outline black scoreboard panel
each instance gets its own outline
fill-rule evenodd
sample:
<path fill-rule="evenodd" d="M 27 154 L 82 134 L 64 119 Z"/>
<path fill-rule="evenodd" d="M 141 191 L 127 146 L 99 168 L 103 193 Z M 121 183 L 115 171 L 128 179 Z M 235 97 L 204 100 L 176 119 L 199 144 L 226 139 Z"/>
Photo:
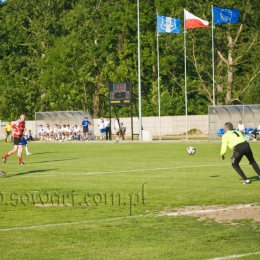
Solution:
<path fill-rule="evenodd" d="M 127 82 L 122 82 L 124 83 L 109 83 L 109 102 L 111 106 L 127 106 L 131 105 L 131 83 Z"/>

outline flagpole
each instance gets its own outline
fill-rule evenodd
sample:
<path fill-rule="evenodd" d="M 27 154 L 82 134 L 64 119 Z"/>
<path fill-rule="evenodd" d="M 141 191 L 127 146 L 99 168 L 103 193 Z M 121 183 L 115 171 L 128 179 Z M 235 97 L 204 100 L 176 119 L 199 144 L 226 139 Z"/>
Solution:
<path fill-rule="evenodd" d="M 213 91 L 212 89 L 213 93 L 213 106 L 215 106 L 215 81 L 214 76 L 215 72 L 214 65 L 215 64 L 214 59 L 214 18 L 213 5 L 211 6 L 212 10 L 212 83 Z"/>
<path fill-rule="evenodd" d="M 186 142 L 188 139 L 188 120 L 187 103 L 187 81 L 186 76 L 187 72 L 186 55 L 186 29 L 185 12 L 185 8 L 184 10 L 184 57 L 185 67 L 184 65 L 185 69 L 185 108 L 186 124 Z"/>
<path fill-rule="evenodd" d="M 142 141 L 142 117 L 141 100 L 141 74 L 140 69 L 141 65 L 140 58 L 140 20 L 139 15 L 139 0 L 137 0 L 137 17 L 138 41 L 138 88 L 139 110 L 139 141 Z"/>
<path fill-rule="evenodd" d="M 159 125 L 159 140 L 161 140 L 161 119 L 160 108 L 161 110 L 160 105 L 160 75 L 159 58 L 159 39 L 158 26 L 158 22 L 157 24 L 157 73 L 158 89 L 158 109 Z M 157 15 L 158 17 L 158 12 Z"/>

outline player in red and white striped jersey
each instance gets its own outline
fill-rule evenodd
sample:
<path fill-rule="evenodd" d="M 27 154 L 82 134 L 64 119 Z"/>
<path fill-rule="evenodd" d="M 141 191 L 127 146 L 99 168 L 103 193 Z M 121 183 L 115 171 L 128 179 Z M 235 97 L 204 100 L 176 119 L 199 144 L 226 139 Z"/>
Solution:
<path fill-rule="evenodd" d="M 19 120 L 18 120 L 13 124 L 12 125 L 12 129 L 14 140 L 14 146 L 13 150 L 9 151 L 7 154 L 2 157 L 3 162 L 6 163 L 6 159 L 11 155 L 17 152 L 17 151 L 19 147 L 18 156 L 18 163 L 21 165 L 25 164 L 22 161 L 22 154 L 23 148 L 21 140 L 23 135 L 25 131 L 25 115 L 23 114 L 21 114 Z"/>

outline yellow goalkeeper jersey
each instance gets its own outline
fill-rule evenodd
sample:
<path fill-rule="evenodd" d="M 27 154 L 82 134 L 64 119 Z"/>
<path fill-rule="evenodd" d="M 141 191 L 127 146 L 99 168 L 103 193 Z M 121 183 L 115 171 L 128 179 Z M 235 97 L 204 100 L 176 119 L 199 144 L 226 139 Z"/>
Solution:
<path fill-rule="evenodd" d="M 246 140 L 243 134 L 240 132 L 236 130 L 228 130 L 222 137 L 222 143 L 221 147 L 220 156 L 226 155 L 225 154 L 227 150 L 227 147 L 229 147 L 232 151 L 236 145 L 242 143 L 246 141 Z"/>

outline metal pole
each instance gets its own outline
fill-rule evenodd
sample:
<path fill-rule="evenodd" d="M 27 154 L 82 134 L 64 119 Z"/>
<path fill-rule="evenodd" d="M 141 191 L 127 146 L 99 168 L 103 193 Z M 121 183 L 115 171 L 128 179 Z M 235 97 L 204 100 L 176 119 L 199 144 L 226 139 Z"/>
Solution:
<path fill-rule="evenodd" d="M 157 33 L 157 70 L 158 76 L 157 74 L 158 82 L 158 109 L 159 125 L 159 140 L 161 140 L 161 121 L 160 104 L 160 74 L 159 70 L 160 72 L 159 61 L 159 33 Z"/>
<path fill-rule="evenodd" d="M 184 13 L 184 52 L 185 68 L 185 107 L 186 123 L 186 142 L 188 139 L 188 114 L 187 109 L 188 111 L 187 106 L 187 81 L 186 79 L 187 75 L 186 77 L 187 72 L 186 55 L 186 30 L 185 15 L 185 11 Z"/>
<path fill-rule="evenodd" d="M 213 5 L 212 6 L 212 81 L 213 87 L 212 85 L 213 89 L 213 106 L 215 106 L 215 87 L 214 72 L 215 74 L 214 69 L 214 20 Z"/>
<path fill-rule="evenodd" d="M 139 141 L 142 141 L 142 116 L 141 97 L 141 74 L 140 67 L 141 69 L 140 54 L 140 27 L 139 10 L 139 0 L 137 0 L 137 14 L 138 36 L 138 94 L 139 102 L 138 100 L 139 106 Z"/>

